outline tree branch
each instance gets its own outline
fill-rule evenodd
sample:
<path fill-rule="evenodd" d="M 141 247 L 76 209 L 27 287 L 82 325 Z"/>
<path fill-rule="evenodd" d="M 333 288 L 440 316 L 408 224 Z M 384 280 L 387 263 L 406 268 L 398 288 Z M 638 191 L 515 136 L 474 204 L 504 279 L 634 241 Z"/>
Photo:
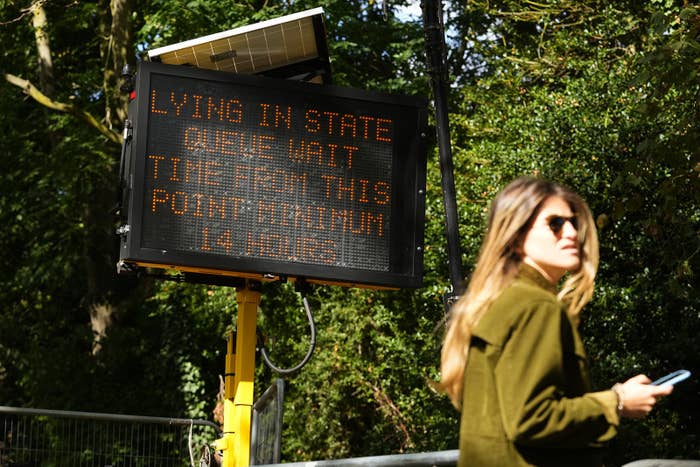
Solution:
<path fill-rule="evenodd" d="M 364 383 L 372 389 L 373 395 L 381 410 L 390 417 L 394 421 L 395 425 L 404 435 L 404 440 L 402 444 L 402 449 L 416 447 L 412 439 L 406 422 L 406 418 L 385 391 L 372 383 L 365 380 Z"/>
<path fill-rule="evenodd" d="M 89 113 L 83 110 L 79 109 L 73 104 L 67 104 L 53 100 L 43 93 L 30 82 L 12 74 L 6 73 L 4 77 L 6 81 L 22 89 L 26 94 L 45 107 L 61 112 L 70 114 L 97 130 L 104 136 L 112 142 L 119 145 L 122 143 L 120 133 L 111 130 Z"/>

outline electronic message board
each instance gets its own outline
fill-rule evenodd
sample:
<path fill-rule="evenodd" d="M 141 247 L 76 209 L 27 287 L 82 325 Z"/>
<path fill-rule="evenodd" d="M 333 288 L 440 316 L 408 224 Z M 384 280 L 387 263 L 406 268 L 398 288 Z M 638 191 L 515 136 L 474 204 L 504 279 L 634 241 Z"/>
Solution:
<path fill-rule="evenodd" d="M 154 63 L 141 63 L 137 73 L 134 98 L 128 111 L 133 133 L 125 142 L 123 164 L 123 224 L 120 261 L 132 265 L 248 277 L 297 277 L 329 283 L 383 287 L 416 287 L 422 285 L 422 254 L 425 193 L 427 102 L 421 98 L 388 95 L 351 89 Z"/>

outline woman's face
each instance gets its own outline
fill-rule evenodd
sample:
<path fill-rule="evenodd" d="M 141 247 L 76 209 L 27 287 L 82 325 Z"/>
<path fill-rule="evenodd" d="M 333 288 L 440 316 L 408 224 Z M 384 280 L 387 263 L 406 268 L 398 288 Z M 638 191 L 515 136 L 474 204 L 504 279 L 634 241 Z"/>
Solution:
<path fill-rule="evenodd" d="M 553 196 L 545 200 L 522 244 L 523 261 L 538 270 L 554 284 L 568 271 L 574 271 L 578 269 L 581 263 L 576 219 L 568 202 L 558 196 Z"/>

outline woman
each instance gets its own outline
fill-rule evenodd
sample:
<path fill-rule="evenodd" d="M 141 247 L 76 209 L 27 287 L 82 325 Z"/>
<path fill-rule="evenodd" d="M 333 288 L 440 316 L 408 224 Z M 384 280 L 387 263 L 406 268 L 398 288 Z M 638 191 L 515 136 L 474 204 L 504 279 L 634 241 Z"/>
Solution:
<path fill-rule="evenodd" d="M 533 178 L 519 178 L 509 185 L 493 200 L 486 236 L 467 291 L 451 310 L 442 352 L 442 379 L 440 385 L 461 413 L 459 466 L 602 466 L 600 446 L 615 435 L 621 417 L 641 417 L 650 411 L 658 398 L 671 393 L 672 387 L 650 386 L 647 376 L 639 375 L 606 391 L 591 392 L 584 350 L 577 329 L 581 309 L 591 299 L 598 260 L 598 240 L 590 210 L 578 195 L 557 184 Z M 565 275 L 565 279 L 557 293 L 557 285 Z"/>

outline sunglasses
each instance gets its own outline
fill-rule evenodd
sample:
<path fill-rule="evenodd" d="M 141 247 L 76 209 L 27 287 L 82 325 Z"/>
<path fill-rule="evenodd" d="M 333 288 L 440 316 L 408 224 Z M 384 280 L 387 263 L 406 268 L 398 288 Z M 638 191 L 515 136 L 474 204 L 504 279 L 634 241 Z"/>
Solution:
<path fill-rule="evenodd" d="M 563 228 L 566 223 L 569 222 L 575 230 L 578 230 L 578 222 L 576 216 L 567 217 L 561 216 L 553 216 L 547 219 L 548 225 L 551 231 L 555 234 L 559 234 Z"/>

